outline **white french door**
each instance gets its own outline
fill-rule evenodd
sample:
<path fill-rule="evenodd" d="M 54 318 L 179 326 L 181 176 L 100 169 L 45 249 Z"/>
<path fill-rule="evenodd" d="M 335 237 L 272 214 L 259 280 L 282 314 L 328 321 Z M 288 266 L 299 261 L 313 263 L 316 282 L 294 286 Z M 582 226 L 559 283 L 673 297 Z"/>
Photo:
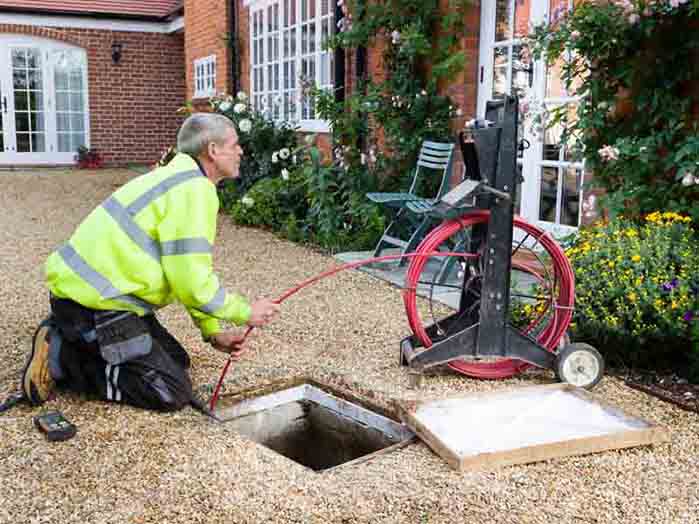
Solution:
<path fill-rule="evenodd" d="M 84 50 L 49 40 L 15 35 L 0 35 L 0 165 L 29 164 L 69 164 L 74 162 L 78 147 L 89 146 L 89 120 L 87 94 L 87 62 Z"/>
<path fill-rule="evenodd" d="M 569 119 L 575 118 L 577 102 L 570 89 L 561 78 L 559 65 L 548 67 L 543 62 L 532 60 L 525 38 L 533 26 L 556 16 L 573 6 L 573 0 L 491 0 L 482 3 L 479 69 L 478 114 L 484 115 L 486 101 L 512 94 L 529 101 L 530 112 L 520 118 L 519 137 L 525 139 L 529 147 L 519 153 L 518 164 L 524 179 L 519 192 L 518 211 L 525 219 L 549 231 L 556 237 L 562 237 L 576 230 L 580 223 L 584 167 L 582 161 L 574 157 L 570 139 L 565 136 L 563 123 L 550 128 L 538 128 L 532 124 L 534 106 L 550 110 L 556 107 L 565 107 Z"/>

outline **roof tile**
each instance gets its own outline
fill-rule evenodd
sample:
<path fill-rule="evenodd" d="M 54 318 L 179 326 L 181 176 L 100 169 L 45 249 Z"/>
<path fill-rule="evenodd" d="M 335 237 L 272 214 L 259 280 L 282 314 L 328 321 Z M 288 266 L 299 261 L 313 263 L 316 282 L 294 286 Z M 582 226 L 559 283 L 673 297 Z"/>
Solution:
<path fill-rule="evenodd" d="M 12 0 L 10 1 L 0 1 L 0 10 L 16 10 L 21 11 L 30 10 L 49 14 L 58 13 L 93 14 L 156 18 L 164 18 L 183 6 L 181 0 Z"/>

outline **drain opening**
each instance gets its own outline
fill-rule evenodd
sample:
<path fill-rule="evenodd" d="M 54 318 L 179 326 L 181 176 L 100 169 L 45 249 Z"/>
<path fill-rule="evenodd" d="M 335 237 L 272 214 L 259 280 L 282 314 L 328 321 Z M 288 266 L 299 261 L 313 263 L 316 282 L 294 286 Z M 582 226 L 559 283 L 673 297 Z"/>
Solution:
<path fill-rule="evenodd" d="M 251 399 L 245 400 L 220 414 L 219 418 L 235 431 L 314 471 L 321 471 L 382 452 L 387 452 L 410 442 L 414 435 L 408 428 L 399 423 L 363 407 L 332 395 L 310 384 L 303 385 Z"/>

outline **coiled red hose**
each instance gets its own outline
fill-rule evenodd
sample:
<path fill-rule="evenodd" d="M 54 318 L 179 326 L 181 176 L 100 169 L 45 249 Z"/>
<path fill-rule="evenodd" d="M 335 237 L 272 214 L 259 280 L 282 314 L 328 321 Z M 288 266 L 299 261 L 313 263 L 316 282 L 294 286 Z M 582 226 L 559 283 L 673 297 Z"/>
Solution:
<path fill-rule="evenodd" d="M 553 314 L 545 328 L 537 335 L 537 342 L 550 351 L 554 351 L 571 322 L 574 302 L 574 275 L 571 265 L 560 246 L 547 232 L 525 221 L 519 217 L 515 217 L 514 226 L 524 231 L 539 241 L 552 258 L 552 268 L 554 280 L 558 282 L 558 292 L 553 301 Z M 433 343 L 427 333 L 417 308 L 416 289 L 419 278 L 429 258 L 429 253 L 435 252 L 442 243 L 461 229 L 487 223 L 489 216 L 489 210 L 479 210 L 445 222 L 431 231 L 416 249 L 415 253 L 424 255 L 412 259 L 408 270 L 403 297 L 410 326 L 417 339 L 424 347 L 429 348 Z M 478 362 L 452 361 L 449 365 L 452 369 L 472 377 L 493 379 L 512 377 L 527 368 L 529 364 L 516 359 L 503 359 L 495 362 Z M 512 261 L 512 267 L 535 275 L 540 281 L 543 277 L 534 268 L 526 263 Z M 523 330 L 525 333 L 539 322 L 536 318 L 533 324 Z"/>

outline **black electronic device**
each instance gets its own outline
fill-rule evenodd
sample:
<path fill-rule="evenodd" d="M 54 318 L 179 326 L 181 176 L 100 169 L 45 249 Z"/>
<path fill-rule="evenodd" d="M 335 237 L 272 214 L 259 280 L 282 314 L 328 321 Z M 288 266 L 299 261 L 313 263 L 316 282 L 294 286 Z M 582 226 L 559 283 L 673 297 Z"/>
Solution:
<path fill-rule="evenodd" d="M 77 427 L 69 421 L 58 411 L 50 411 L 34 417 L 34 423 L 37 428 L 44 433 L 49 441 L 64 441 L 73 437 L 77 431 Z"/>

